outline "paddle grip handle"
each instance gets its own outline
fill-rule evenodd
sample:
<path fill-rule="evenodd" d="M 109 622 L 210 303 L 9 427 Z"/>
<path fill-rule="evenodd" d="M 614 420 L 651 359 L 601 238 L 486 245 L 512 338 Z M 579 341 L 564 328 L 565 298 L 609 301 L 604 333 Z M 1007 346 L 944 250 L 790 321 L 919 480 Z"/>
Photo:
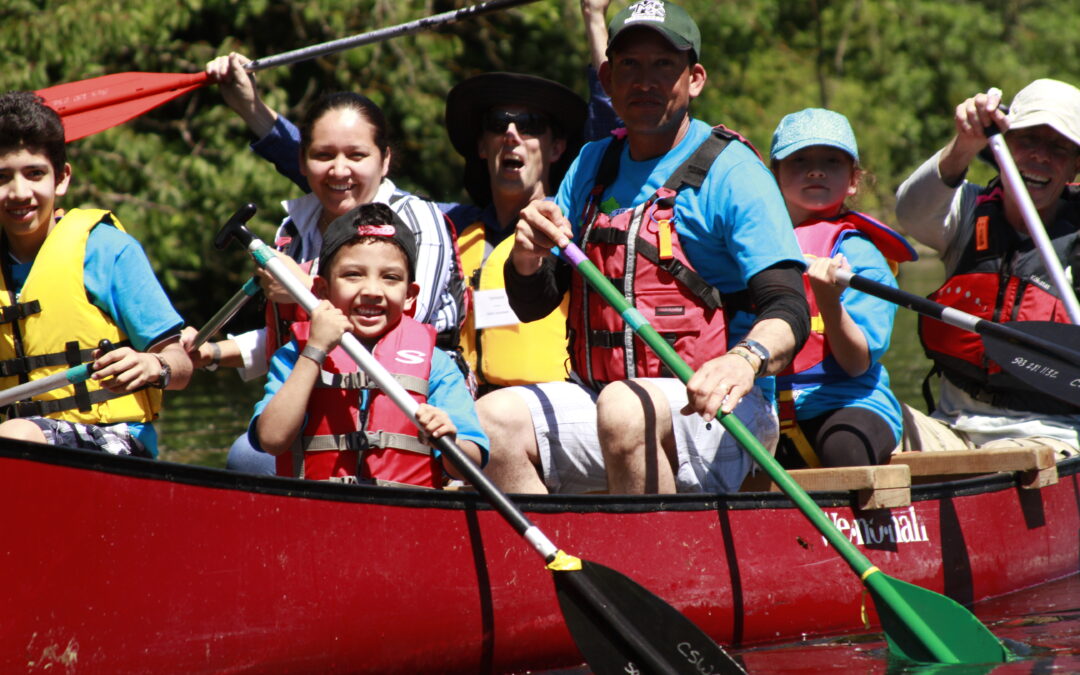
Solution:
<path fill-rule="evenodd" d="M 258 209 L 255 204 L 249 202 L 240 207 L 229 219 L 219 232 L 215 238 L 214 243 L 215 248 L 222 250 L 226 247 L 233 238 L 239 237 L 240 232 L 245 224 L 251 219 Z M 245 246 L 248 244 L 241 239 Z"/>

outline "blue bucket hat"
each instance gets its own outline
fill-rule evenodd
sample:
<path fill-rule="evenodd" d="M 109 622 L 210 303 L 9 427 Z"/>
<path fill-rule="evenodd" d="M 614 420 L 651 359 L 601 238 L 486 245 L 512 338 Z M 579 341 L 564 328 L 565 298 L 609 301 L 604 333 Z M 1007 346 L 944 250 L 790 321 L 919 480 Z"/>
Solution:
<path fill-rule="evenodd" d="M 812 146 L 827 146 L 837 148 L 849 154 L 855 161 L 859 160 L 857 144 L 852 128 L 844 115 L 830 110 L 819 108 L 809 108 L 798 112 L 786 115 L 780 122 L 773 134 L 770 155 L 770 160 L 781 160 L 802 149 Z"/>

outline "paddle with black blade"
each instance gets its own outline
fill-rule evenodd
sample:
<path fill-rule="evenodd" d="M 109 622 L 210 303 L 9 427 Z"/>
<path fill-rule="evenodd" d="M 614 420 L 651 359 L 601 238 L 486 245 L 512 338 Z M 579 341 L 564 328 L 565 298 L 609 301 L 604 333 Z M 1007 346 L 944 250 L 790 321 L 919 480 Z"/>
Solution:
<path fill-rule="evenodd" d="M 1000 641 L 967 609 L 945 596 L 888 576 L 870 562 L 846 536 L 842 534 L 820 508 L 735 415 L 721 412 L 716 417 L 838 552 L 862 581 L 873 597 L 891 652 L 913 661 L 949 663 L 989 663 L 1006 661 L 1009 654 Z M 582 274 L 590 286 L 619 312 L 627 324 L 684 383 L 694 375 L 693 370 L 583 253 L 575 244 L 570 243 L 558 252 Z"/>
<path fill-rule="evenodd" d="M 504 493 L 497 488 L 451 439 L 444 437 L 434 440 L 437 446 L 496 510 L 540 555 L 553 575 L 569 631 L 589 665 L 597 673 L 623 674 L 633 672 L 643 672 L 699 675 L 703 673 L 746 673 L 739 664 L 680 612 L 627 577 L 604 566 L 571 556 L 557 548 Z M 230 220 L 214 241 L 220 248 L 233 238 L 243 244 L 262 268 L 266 269 L 309 313 L 319 301 L 275 255 L 270 248 L 239 223 Z M 346 352 L 395 404 L 414 421 L 418 404 L 351 333 L 345 333 L 341 343 Z"/>
<path fill-rule="evenodd" d="M 1055 322 L 1029 321 L 1003 324 L 990 321 L 843 270 L 838 270 L 836 276 L 837 283 L 864 292 L 954 326 L 980 335 L 987 354 L 1006 371 L 1036 391 L 1050 395 L 1067 403 L 1080 406 L 1080 353 L 1067 346 L 1080 344 L 1080 326 Z"/>
<path fill-rule="evenodd" d="M 124 123 L 186 93 L 208 84 L 207 73 L 183 74 L 124 72 L 54 86 L 36 91 L 62 117 L 67 143 Z M 293 64 L 349 49 L 417 32 L 427 28 L 532 2 L 538 0 L 492 0 L 469 6 L 404 23 L 255 60 L 244 67 L 251 72 L 276 66 Z"/>
<path fill-rule="evenodd" d="M 1027 233 L 1035 243 L 1045 268 L 1059 295 L 1073 324 L 1080 324 L 1080 302 L 1077 298 L 1072 285 L 1067 278 L 1066 273 L 1018 168 L 1000 130 L 994 123 L 983 131 L 988 138 L 988 142 L 1004 182 L 1008 187 L 1027 227 Z M 986 92 L 1000 97 L 1002 92 L 995 87 Z"/>

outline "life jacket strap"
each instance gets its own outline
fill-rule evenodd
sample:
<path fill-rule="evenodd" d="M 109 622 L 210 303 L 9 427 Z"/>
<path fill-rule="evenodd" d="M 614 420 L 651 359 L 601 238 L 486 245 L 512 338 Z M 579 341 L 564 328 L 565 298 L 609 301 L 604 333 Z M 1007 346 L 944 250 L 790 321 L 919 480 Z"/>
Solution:
<path fill-rule="evenodd" d="M 780 425 L 780 433 L 789 440 L 791 444 L 808 467 L 813 468 L 821 468 L 821 463 L 819 458 L 795 417 L 794 399 L 792 390 L 779 390 L 777 394 Z"/>
<path fill-rule="evenodd" d="M 8 323 L 26 318 L 31 315 L 41 312 L 40 301 L 35 299 L 29 302 L 23 303 L 20 302 L 0 308 L 0 323 Z"/>

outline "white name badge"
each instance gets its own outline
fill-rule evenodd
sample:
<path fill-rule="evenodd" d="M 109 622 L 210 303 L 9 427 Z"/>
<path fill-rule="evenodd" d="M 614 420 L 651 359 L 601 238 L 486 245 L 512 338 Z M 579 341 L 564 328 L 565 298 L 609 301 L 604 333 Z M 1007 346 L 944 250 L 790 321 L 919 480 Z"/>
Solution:
<path fill-rule="evenodd" d="M 474 324 L 476 329 L 483 329 L 493 327 L 519 324 L 521 322 L 510 306 L 505 289 L 487 289 L 474 292 Z"/>

